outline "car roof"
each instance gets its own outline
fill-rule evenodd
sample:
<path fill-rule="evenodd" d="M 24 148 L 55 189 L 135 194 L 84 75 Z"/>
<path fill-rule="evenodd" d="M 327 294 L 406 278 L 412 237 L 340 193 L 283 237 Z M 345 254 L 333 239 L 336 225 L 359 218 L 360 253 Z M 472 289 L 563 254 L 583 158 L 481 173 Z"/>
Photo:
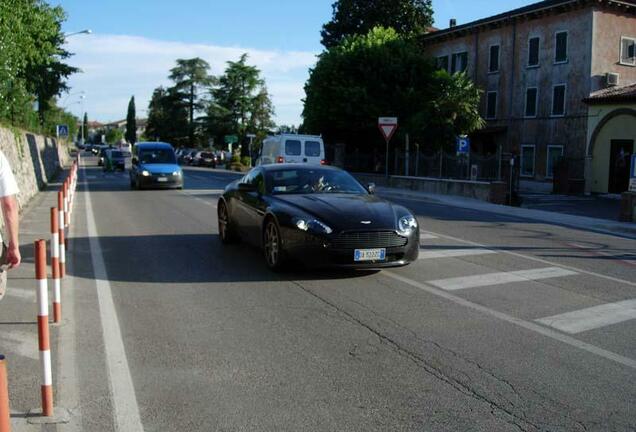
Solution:
<path fill-rule="evenodd" d="M 139 149 L 164 149 L 168 148 L 173 149 L 173 147 L 171 144 L 162 142 L 139 142 L 134 145 Z"/>

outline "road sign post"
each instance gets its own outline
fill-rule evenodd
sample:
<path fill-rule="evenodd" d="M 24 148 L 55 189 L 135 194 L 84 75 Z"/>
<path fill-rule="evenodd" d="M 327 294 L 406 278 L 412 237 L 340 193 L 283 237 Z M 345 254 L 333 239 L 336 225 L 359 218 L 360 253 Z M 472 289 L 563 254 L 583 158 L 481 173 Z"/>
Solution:
<path fill-rule="evenodd" d="M 385 171 L 385 174 L 388 180 L 389 174 L 388 168 L 389 160 L 389 143 L 392 137 L 396 131 L 398 126 L 398 117 L 380 117 L 378 120 L 378 126 L 381 132 L 385 139 L 386 145 Z"/>

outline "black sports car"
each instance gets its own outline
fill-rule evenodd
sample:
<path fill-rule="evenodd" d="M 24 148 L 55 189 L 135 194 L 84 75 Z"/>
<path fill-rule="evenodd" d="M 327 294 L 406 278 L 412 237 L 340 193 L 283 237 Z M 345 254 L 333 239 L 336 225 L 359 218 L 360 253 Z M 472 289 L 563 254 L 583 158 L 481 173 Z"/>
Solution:
<path fill-rule="evenodd" d="M 267 265 L 274 270 L 282 268 L 284 264 L 293 259 L 314 267 L 380 268 L 406 265 L 417 259 L 419 251 L 419 229 L 416 218 L 404 207 L 385 201 L 374 195 L 373 187 L 366 189 L 348 173 L 337 168 L 302 164 L 275 164 L 256 167 L 240 179 L 228 185 L 218 203 L 219 234 L 224 245 L 242 239 L 263 249 Z"/>

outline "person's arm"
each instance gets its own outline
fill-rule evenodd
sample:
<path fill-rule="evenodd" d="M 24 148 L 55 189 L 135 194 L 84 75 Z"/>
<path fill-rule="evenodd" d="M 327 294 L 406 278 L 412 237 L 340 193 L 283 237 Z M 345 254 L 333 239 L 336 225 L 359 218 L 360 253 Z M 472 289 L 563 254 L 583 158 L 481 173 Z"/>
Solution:
<path fill-rule="evenodd" d="M 4 197 L 0 197 L 0 203 L 5 224 L 5 229 L 8 236 L 8 240 L 7 262 L 11 268 L 15 268 L 19 266 L 21 261 L 21 257 L 19 249 L 19 238 L 18 234 L 19 228 L 19 217 L 18 204 L 15 195 L 9 195 Z"/>

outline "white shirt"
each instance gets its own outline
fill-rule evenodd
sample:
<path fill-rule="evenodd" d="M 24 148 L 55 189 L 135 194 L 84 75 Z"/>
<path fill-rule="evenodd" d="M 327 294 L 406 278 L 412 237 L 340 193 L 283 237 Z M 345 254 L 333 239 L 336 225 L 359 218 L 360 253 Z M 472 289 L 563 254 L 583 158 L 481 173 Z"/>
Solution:
<path fill-rule="evenodd" d="M 12 171 L 9 163 L 6 157 L 2 151 L 0 151 L 0 197 L 15 195 L 19 192 L 18 186 Z"/>

